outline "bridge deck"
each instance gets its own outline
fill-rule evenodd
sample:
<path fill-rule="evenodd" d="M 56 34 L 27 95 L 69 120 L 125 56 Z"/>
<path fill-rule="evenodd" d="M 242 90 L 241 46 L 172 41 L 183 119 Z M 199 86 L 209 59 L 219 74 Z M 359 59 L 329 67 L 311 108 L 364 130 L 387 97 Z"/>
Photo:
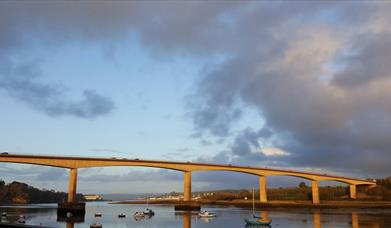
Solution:
<path fill-rule="evenodd" d="M 211 171 L 215 170 L 224 171 L 230 171 L 246 173 L 261 176 L 275 176 L 279 175 L 292 176 L 317 181 L 326 180 L 343 182 L 348 184 L 361 185 L 377 185 L 374 181 L 365 180 L 332 175 L 323 174 L 289 170 L 277 169 L 262 167 L 245 166 L 216 164 L 185 162 L 150 160 L 131 159 L 123 158 L 109 158 L 87 157 L 65 156 L 36 155 L 28 154 L 18 154 L 2 153 L 0 156 L 0 162 L 6 162 L 32 164 L 66 168 L 83 168 L 109 166 L 135 166 L 152 167 L 182 171 Z"/>

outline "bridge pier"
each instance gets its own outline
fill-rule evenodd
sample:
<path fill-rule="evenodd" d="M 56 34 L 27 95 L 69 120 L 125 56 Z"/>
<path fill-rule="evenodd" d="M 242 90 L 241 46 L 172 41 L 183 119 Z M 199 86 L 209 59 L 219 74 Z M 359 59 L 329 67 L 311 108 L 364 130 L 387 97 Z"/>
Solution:
<path fill-rule="evenodd" d="M 193 174 L 189 171 L 185 171 L 187 172 L 184 172 L 184 201 L 191 201 L 191 179 L 192 175 L 190 174 Z"/>
<path fill-rule="evenodd" d="M 68 195 L 67 202 L 58 203 L 58 208 L 57 213 L 59 217 L 69 217 L 68 215 L 79 217 L 79 216 L 84 217 L 85 213 L 85 203 L 83 202 L 80 203 L 76 202 L 76 198 L 77 178 L 77 168 L 72 168 L 70 169 L 69 178 L 69 182 Z"/>
<path fill-rule="evenodd" d="M 184 171 L 184 197 L 183 202 L 181 202 L 175 205 L 175 210 L 181 210 L 185 211 L 200 210 L 200 204 L 193 202 L 192 203 L 191 195 L 192 197 L 191 190 L 191 179 L 192 175 L 191 171 Z"/>
<path fill-rule="evenodd" d="M 266 176 L 260 176 L 259 179 L 259 191 L 260 203 L 266 203 L 267 201 L 267 195 L 266 180 Z"/>
<path fill-rule="evenodd" d="M 356 199 L 357 197 L 356 189 L 356 185 L 352 184 L 350 184 L 350 198 L 352 199 Z"/>
<path fill-rule="evenodd" d="M 67 202 L 70 203 L 74 203 L 76 199 L 76 195 L 77 181 L 77 170 L 76 168 L 72 168 L 73 169 L 70 169 L 69 185 L 68 192 L 68 197 Z"/>
<path fill-rule="evenodd" d="M 319 196 L 319 192 L 318 181 L 313 180 L 312 183 L 312 203 L 314 204 L 318 204 L 320 203 Z"/>

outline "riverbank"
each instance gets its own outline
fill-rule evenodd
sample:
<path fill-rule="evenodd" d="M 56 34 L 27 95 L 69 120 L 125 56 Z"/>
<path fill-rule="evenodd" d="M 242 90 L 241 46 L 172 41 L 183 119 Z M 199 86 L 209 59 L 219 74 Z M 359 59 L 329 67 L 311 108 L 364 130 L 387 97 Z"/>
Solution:
<path fill-rule="evenodd" d="M 321 201 L 321 203 L 317 205 L 313 205 L 311 201 L 272 201 L 265 203 L 260 203 L 256 202 L 255 205 L 258 208 L 320 208 L 329 209 L 346 208 L 369 209 L 391 209 L 391 201 L 365 201 L 347 200 L 345 201 Z M 248 208 L 252 208 L 252 200 L 243 200 L 221 201 L 213 201 L 201 200 L 194 203 L 198 203 L 202 206 L 214 206 L 229 207 Z M 148 203 L 151 204 L 161 204 L 174 205 L 179 203 L 183 201 L 169 200 L 149 200 Z M 109 204 L 145 204 L 148 202 L 145 200 L 131 200 L 127 201 L 112 202 Z"/>

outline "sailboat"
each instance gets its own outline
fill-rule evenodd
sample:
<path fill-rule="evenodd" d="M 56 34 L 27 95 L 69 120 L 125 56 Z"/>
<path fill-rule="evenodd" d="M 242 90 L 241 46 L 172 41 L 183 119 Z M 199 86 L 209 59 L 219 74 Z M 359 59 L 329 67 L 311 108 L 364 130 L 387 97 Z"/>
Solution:
<path fill-rule="evenodd" d="M 246 223 L 246 226 L 256 225 L 260 225 L 269 226 L 271 224 L 272 220 L 270 219 L 263 219 L 257 216 L 255 216 L 255 210 L 254 193 L 254 188 L 252 191 L 253 196 L 252 194 L 253 213 L 252 219 L 244 219 Z"/>
<path fill-rule="evenodd" d="M 155 214 L 153 210 L 148 208 L 149 204 L 149 200 L 147 197 L 147 207 L 144 211 L 143 213 L 148 216 L 154 216 L 154 214 Z"/>

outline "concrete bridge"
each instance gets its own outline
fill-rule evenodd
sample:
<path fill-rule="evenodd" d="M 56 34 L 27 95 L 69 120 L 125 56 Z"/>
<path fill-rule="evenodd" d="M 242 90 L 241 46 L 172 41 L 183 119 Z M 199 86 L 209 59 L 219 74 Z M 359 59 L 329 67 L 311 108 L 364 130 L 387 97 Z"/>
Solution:
<path fill-rule="evenodd" d="M 350 197 L 356 200 L 356 186 L 360 185 L 375 186 L 375 182 L 366 180 L 322 174 L 288 170 L 274 169 L 257 167 L 215 164 L 210 164 L 186 162 L 175 162 L 151 160 L 146 160 L 118 158 L 93 158 L 81 157 L 59 156 L 47 156 L 29 155 L 2 153 L 0 156 L 0 162 L 4 162 L 30 164 L 66 168 L 70 170 L 68 198 L 69 203 L 75 203 L 77 180 L 77 172 L 79 168 L 101 167 L 110 166 L 130 166 L 153 167 L 180 171 L 184 173 L 184 201 L 191 201 L 191 182 L 192 172 L 197 171 L 228 171 L 239 172 L 259 176 L 260 202 L 267 203 L 266 182 L 266 176 L 292 176 L 306 179 L 312 181 L 312 200 L 313 204 L 319 204 L 319 192 L 318 181 L 335 181 L 345 183 L 350 186 Z"/>

